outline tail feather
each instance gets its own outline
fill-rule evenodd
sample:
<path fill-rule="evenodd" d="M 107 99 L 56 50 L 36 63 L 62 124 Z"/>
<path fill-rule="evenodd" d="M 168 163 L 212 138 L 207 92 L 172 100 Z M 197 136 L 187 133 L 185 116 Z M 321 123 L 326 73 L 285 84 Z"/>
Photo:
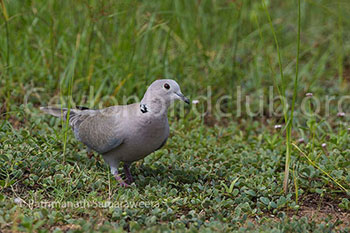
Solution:
<path fill-rule="evenodd" d="M 79 138 L 78 131 L 79 126 L 81 123 L 88 115 L 81 115 L 80 113 L 84 111 L 85 110 L 89 110 L 89 108 L 79 106 L 75 106 L 78 108 L 76 109 L 70 109 L 69 116 L 69 124 L 72 128 L 77 139 L 80 140 Z M 40 109 L 44 112 L 59 118 L 66 120 L 67 118 L 68 113 L 68 109 L 66 108 L 58 108 L 47 106 L 49 107 L 40 107 Z"/>
<path fill-rule="evenodd" d="M 40 107 L 40 111 L 41 110 L 44 112 L 59 118 L 61 118 L 65 120 L 67 119 L 68 111 L 68 109 L 66 108 L 60 108 L 48 106 L 49 107 Z M 70 109 L 69 114 L 69 124 L 74 128 L 77 123 L 80 123 L 79 118 L 80 120 L 81 115 L 80 113 L 85 110 L 89 110 L 89 108 L 78 106 L 75 107 L 78 109 Z"/>
<path fill-rule="evenodd" d="M 54 116 L 60 118 L 65 118 L 66 114 L 68 109 L 67 108 L 63 108 L 47 107 L 40 107 L 40 110 L 46 113 Z"/>

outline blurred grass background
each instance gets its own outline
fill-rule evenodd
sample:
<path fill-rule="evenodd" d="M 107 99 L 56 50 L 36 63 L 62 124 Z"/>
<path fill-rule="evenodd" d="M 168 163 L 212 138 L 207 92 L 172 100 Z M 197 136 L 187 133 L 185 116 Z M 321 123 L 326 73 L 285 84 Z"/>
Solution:
<path fill-rule="evenodd" d="M 279 224 L 257 226 L 245 225 L 244 220 L 255 217 L 254 222 L 271 214 L 285 216 L 280 211 L 298 211 L 306 202 L 331 203 L 346 212 L 350 211 L 350 200 L 342 190 L 318 169 L 314 167 L 295 149 L 292 154 L 290 194 L 282 195 L 283 168 L 285 149 L 282 131 L 274 131 L 274 125 L 284 123 L 282 118 L 267 115 L 248 117 L 242 100 L 242 116 L 236 117 L 238 86 L 244 96 L 249 94 L 252 112 L 258 112 L 261 95 L 267 98 L 271 86 L 281 86 L 281 81 L 275 44 L 265 12 L 260 1 L 196 0 L 191 1 L 183 0 L 142 1 L 138 0 L 70 1 L 40 0 L 36 1 L 0 0 L 2 12 L 0 19 L 0 153 L 2 154 L 0 176 L 1 199 L 0 222 L 5 229 L 32 230 L 71 224 L 82 225 L 84 230 L 95 229 L 85 219 L 99 219 L 111 229 L 108 221 L 117 222 L 122 229 L 136 229 L 155 226 L 161 222 L 171 229 L 207 227 L 212 230 L 254 229 L 267 231 L 271 229 L 330 230 L 333 226 L 316 226 L 304 219 L 298 222 L 284 220 Z M 234 97 L 222 105 L 223 111 L 233 113 L 233 118 L 223 119 L 214 111 L 213 118 L 197 119 L 196 115 L 187 108 L 185 118 L 171 118 L 173 137 L 167 148 L 148 157 L 145 167 L 138 164 L 133 170 L 137 178 L 137 186 L 130 190 L 116 189 L 101 161 L 87 159 L 82 146 L 70 137 L 67 152 L 67 160 L 62 158 L 62 141 L 59 121 L 38 114 L 38 106 L 56 103 L 66 105 L 70 97 L 78 104 L 90 107 L 101 107 L 123 102 L 123 97 L 133 95 L 141 97 L 150 83 L 158 78 L 172 78 L 179 82 L 183 93 L 194 99 L 207 93 L 207 86 L 211 87 L 213 103 L 223 95 Z M 300 75 L 296 112 L 300 112 L 301 99 L 310 92 L 318 98 L 347 95 L 350 89 L 350 20 L 348 16 L 350 5 L 349 1 L 307 0 L 301 2 L 301 34 Z M 331 102 L 328 116 L 309 117 L 298 114 L 295 118 L 296 127 L 292 134 L 294 144 L 301 138 L 306 141 L 304 145 L 298 144 L 311 159 L 349 190 L 349 147 L 348 116 L 339 119 L 336 102 Z M 107 210 L 87 212 L 83 210 L 73 211 L 68 214 L 54 211 L 36 210 L 34 216 L 29 208 L 19 209 L 12 202 L 15 197 L 51 200 L 111 199 L 136 200 L 163 200 L 168 194 L 177 206 L 161 206 L 159 212 L 153 209 L 132 210 L 124 212 Z M 279 41 L 288 99 L 292 99 L 297 45 L 297 1 L 265 1 Z M 346 112 L 350 111 L 350 103 L 345 102 L 342 109 Z M 192 200 L 190 204 L 178 204 L 188 199 Z M 40 222 L 42 218 L 51 221 L 47 224 Z M 268 105 L 263 105 L 264 113 L 268 112 Z M 313 208 L 320 210 L 322 206 L 314 204 Z M 327 111 L 322 101 L 321 112 Z M 16 215 L 21 222 L 16 225 Z"/>
<path fill-rule="evenodd" d="M 225 94 L 235 95 L 237 85 L 243 86 L 244 93 L 254 94 L 273 85 L 273 76 L 279 81 L 278 62 L 273 40 L 265 13 L 259 1 L 91 1 L 51 1 L 17 1 L 5 2 L 9 18 L 7 22 L 2 18 L 0 37 L 1 65 L 1 98 L 2 108 L 8 109 L 21 103 L 25 92 L 35 87 L 43 88 L 48 97 L 60 94 L 68 95 L 68 83 L 72 78 L 74 98 L 75 102 L 85 102 L 79 98 L 91 95 L 100 97 L 117 94 L 117 99 L 124 95 L 136 94 L 141 97 L 150 82 L 158 78 L 173 78 L 179 81 L 185 92 L 195 95 L 205 94 L 207 85 L 212 86 L 214 99 Z M 324 94 L 344 92 L 348 90 L 349 66 L 347 55 L 350 49 L 349 36 L 349 21 L 346 15 L 350 7 L 347 1 L 303 1 L 301 6 L 302 18 L 300 86 L 299 90 L 300 96 L 307 92 L 315 92 Z M 287 2 L 278 1 L 273 3 L 267 2 L 280 44 L 286 79 L 291 86 L 294 74 L 296 50 L 297 3 L 293 1 Z M 8 37 L 4 25 L 8 24 Z M 34 98 L 31 102 L 38 104 Z"/>

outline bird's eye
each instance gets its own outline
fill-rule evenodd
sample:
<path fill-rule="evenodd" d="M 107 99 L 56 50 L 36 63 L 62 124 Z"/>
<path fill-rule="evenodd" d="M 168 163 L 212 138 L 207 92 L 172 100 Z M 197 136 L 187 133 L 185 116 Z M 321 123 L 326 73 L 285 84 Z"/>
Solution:
<path fill-rule="evenodd" d="M 169 88 L 170 90 L 170 85 L 167 83 L 165 83 L 164 86 L 164 88 L 168 90 Z"/>

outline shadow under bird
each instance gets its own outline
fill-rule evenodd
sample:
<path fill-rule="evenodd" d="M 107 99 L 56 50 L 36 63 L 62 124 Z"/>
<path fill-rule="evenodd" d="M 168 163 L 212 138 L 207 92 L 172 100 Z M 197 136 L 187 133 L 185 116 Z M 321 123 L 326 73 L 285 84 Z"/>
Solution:
<path fill-rule="evenodd" d="M 118 168 L 120 161 L 124 162 L 124 171 L 129 184 L 134 182 L 129 168 L 132 162 L 142 159 L 151 153 L 161 148 L 166 142 L 169 135 L 169 127 L 167 115 L 168 108 L 173 101 L 177 100 L 181 100 L 189 104 L 190 100 L 183 95 L 177 82 L 170 79 L 155 80 L 149 87 L 140 103 L 125 105 L 114 106 L 98 110 L 92 110 L 84 108 L 76 109 L 59 108 L 49 107 L 40 107 L 41 110 L 51 115 L 65 119 L 69 116 L 69 124 L 72 128 L 76 139 L 83 143 L 90 149 L 102 154 L 105 162 L 109 164 L 112 173 L 121 186 L 128 186 L 121 177 L 118 172 Z"/>

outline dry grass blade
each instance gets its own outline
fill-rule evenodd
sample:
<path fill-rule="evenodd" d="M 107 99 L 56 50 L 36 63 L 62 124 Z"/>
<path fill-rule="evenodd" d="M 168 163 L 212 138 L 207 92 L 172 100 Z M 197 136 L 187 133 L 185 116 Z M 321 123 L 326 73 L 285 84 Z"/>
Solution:
<path fill-rule="evenodd" d="M 327 172 L 320 167 L 305 154 L 298 146 L 293 143 L 291 144 L 308 160 L 310 164 L 314 166 L 314 167 L 318 169 L 333 181 L 344 191 L 347 193 L 349 191 L 343 186 Z"/>

